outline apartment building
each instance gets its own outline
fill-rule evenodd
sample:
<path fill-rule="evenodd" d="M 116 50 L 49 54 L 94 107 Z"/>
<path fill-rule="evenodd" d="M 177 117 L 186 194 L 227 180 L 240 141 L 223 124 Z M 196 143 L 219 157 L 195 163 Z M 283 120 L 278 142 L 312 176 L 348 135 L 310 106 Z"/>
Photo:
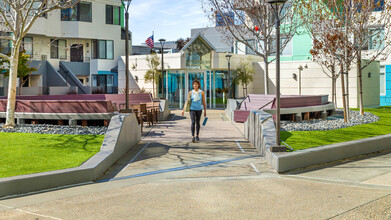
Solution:
<path fill-rule="evenodd" d="M 32 73 L 23 89 L 23 95 L 59 94 L 74 93 L 84 94 L 97 93 L 118 93 L 118 76 L 117 69 L 119 57 L 125 54 L 125 44 L 124 40 L 126 32 L 124 28 L 124 10 L 120 1 L 110 0 L 82 0 L 75 7 L 67 9 L 53 11 L 36 20 L 33 26 L 23 40 L 23 44 L 26 54 L 30 55 L 32 66 L 36 67 L 39 71 Z M 0 80 L 0 86 L 3 86 L 2 95 L 6 95 L 7 91 L 7 78 Z"/>

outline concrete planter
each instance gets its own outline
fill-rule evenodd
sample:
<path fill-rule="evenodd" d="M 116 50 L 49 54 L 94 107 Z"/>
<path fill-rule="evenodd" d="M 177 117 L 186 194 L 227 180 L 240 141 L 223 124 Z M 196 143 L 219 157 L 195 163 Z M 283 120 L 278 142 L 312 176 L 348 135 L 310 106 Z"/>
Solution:
<path fill-rule="evenodd" d="M 20 194 L 69 185 L 92 181 L 100 176 L 127 152 L 141 140 L 141 132 L 135 115 L 132 114 L 128 115 L 117 115 L 112 117 L 100 151 L 79 167 L 33 174 L 10 177 L 0 179 L 0 197 L 12 195 Z"/>
<path fill-rule="evenodd" d="M 391 148 L 391 134 L 356 140 L 340 143 L 301 150 L 290 152 L 271 152 L 270 148 L 275 145 L 275 127 L 272 115 L 262 111 L 251 111 L 247 120 L 244 124 L 245 136 L 256 148 L 260 155 L 264 156 L 268 162 L 278 173 L 289 171 L 294 169 L 307 167 L 313 165 L 349 158 L 360 155 L 377 152 Z"/>

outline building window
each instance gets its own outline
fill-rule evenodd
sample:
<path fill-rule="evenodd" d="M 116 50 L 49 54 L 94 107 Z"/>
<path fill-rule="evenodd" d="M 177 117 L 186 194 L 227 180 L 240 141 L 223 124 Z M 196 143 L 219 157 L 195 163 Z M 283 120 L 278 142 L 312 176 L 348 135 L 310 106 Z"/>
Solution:
<path fill-rule="evenodd" d="M 248 55 L 256 55 L 256 52 L 252 49 L 258 50 L 256 41 L 254 40 L 247 40 L 247 43 L 252 47 L 250 47 L 246 45 L 245 48 L 245 54 Z"/>
<path fill-rule="evenodd" d="M 11 52 L 11 41 L 9 40 L 4 39 L 0 39 L 0 52 L 4 54 L 10 54 Z M 11 36 L 11 33 L 0 32 L 0 36 Z"/>
<path fill-rule="evenodd" d="M 89 2 L 81 2 L 72 8 L 64 9 L 61 10 L 61 21 L 75 21 L 92 22 L 92 4 Z"/>
<path fill-rule="evenodd" d="M 292 56 L 293 54 L 293 49 L 292 39 L 288 42 L 286 42 L 287 38 L 283 37 L 280 40 L 280 47 L 282 47 L 282 45 L 286 43 L 286 45 L 284 49 L 281 53 L 280 55 L 283 56 Z M 275 39 L 271 44 L 271 52 L 270 56 L 275 56 L 276 54 L 276 46 Z"/>
<path fill-rule="evenodd" d="M 380 66 L 380 95 L 384 95 L 386 94 L 385 85 L 385 66 Z"/>
<path fill-rule="evenodd" d="M 118 6 L 106 5 L 106 24 L 110 24 L 119 25 L 121 24 L 121 7 Z"/>
<path fill-rule="evenodd" d="M 66 40 L 57 40 L 51 39 L 50 50 L 50 57 L 53 59 L 65 59 L 67 58 L 66 53 Z"/>
<path fill-rule="evenodd" d="M 25 54 L 28 55 L 32 56 L 33 54 L 33 38 L 29 37 L 24 37 L 23 40 L 23 49 L 25 50 Z"/>
<path fill-rule="evenodd" d="M 114 59 L 114 42 L 110 40 L 93 40 L 92 47 L 93 45 L 92 51 L 93 49 L 93 58 L 96 59 Z"/>

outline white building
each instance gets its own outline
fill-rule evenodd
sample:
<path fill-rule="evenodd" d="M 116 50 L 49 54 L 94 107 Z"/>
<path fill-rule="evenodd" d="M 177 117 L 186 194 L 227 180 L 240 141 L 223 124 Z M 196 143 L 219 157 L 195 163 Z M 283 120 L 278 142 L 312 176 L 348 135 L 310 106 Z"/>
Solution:
<path fill-rule="evenodd" d="M 69 88 L 77 89 L 79 94 L 98 93 L 117 93 L 117 87 L 118 81 L 116 72 L 119 57 L 125 54 L 125 43 L 123 39 L 125 37 L 124 22 L 124 10 L 121 6 L 121 1 L 109 0 L 83 0 L 74 7 L 69 9 L 57 10 L 50 12 L 44 17 L 38 18 L 24 39 L 24 48 L 30 56 L 32 61 L 31 65 L 40 69 L 32 74 L 25 86 L 28 87 L 23 89 L 25 95 L 56 94 L 65 94 L 70 92 Z M 7 92 L 7 79 L 0 85 L 4 85 L 4 96 Z"/>

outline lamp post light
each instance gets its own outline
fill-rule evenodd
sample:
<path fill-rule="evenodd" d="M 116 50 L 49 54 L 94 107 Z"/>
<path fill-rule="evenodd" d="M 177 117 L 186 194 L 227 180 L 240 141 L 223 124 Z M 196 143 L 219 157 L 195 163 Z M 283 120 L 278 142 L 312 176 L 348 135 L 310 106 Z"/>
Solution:
<path fill-rule="evenodd" d="M 230 60 L 232 56 L 231 54 L 228 54 L 225 56 L 228 62 L 228 82 L 227 80 L 228 88 L 228 96 L 227 101 L 230 97 L 231 99 L 231 88 L 230 77 L 231 79 L 230 74 Z"/>
<path fill-rule="evenodd" d="M 129 7 L 132 0 L 121 0 L 121 2 L 123 6 L 125 9 L 125 53 L 126 57 L 125 64 L 125 79 L 126 77 L 125 93 L 126 103 L 125 110 L 121 112 L 128 113 L 132 112 L 131 111 L 129 108 Z M 127 4 L 124 3 L 127 2 Z"/>
<path fill-rule="evenodd" d="M 165 97 L 164 92 L 164 82 L 163 78 L 164 80 L 163 73 L 164 69 L 163 56 L 163 47 L 166 41 L 165 39 L 159 39 L 159 40 L 161 47 L 161 68 L 162 84 L 161 82 L 162 88 L 162 95 L 163 99 Z"/>
<path fill-rule="evenodd" d="M 276 19 L 275 28 L 276 26 L 276 143 L 277 147 L 272 147 L 272 151 L 284 151 L 287 149 L 284 147 L 280 147 L 280 23 L 279 12 L 279 8 L 278 6 L 282 4 L 282 5 L 288 0 L 267 0 L 267 1 L 271 6 L 274 12 Z"/>

